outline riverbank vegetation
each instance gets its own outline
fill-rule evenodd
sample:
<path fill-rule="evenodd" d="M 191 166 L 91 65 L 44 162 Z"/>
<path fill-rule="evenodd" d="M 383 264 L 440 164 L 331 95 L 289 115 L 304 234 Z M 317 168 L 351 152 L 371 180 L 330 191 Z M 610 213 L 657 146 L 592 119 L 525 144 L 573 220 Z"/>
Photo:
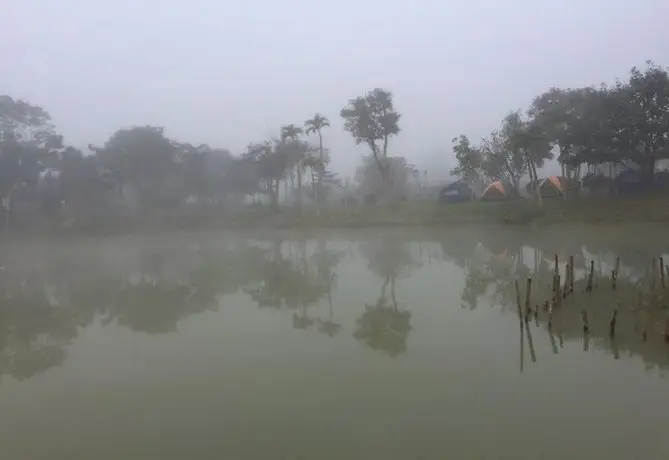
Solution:
<path fill-rule="evenodd" d="M 394 105 L 392 92 L 377 88 L 348 101 L 339 114 L 345 131 L 367 150 L 353 179 L 342 180 L 330 167 L 330 153 L 322 134 L 331 127 L 327 116 L 317 113 L 300 124 L 287 124 L 278 129 L 276 138 L 255 140 L 239 155 L 220 147 L 193 144 L 169 138 L 162 127 L 139 126 L 117 130 L 102 146 L 89 145 L 89 153 L 67 145 L 44 108 L 7 96 L 0 96 L 0 188 L 3 228 L 10 231 L 72 231 L 91 232 L 162 228 L 223 227 L 347 227 L 381 225 L 417 225 L 483 223 L 617 222 L 623 220 L 666 221 L 667 217 L 661 187 L 667 182 L 656 172 L 661 161 L 669 157 L 669 76 L 666 69 L 649 62 L 645 69 L 632 68 L 628 79 L 609 86 L 568 89 L 551 88 L 536 98 L 525 112 L 515 111 L 505 117 L 500 128 L 474 145 L 465 134 L 454 139 L 453 150 L 457 164 L 451 174 L 472 190 L 472 197 L 478 197 L 492 182 L 501 181 L 512 191 L 501 202 L 483 203 L 437 204 L 439 193 L 431 193 L 426 171 L 419 172 L 405 157 L 389 155 L 392 138 L 400 134 L 402 116 Z M 563 177 L 580 185 L 572 192 L 562 191 L 560 200 L 544 200 L 539 186 L 541 166 L 554 159 L 560 163 Z M 605 190 L 605 197 L 580 197 L 582 190 Z M 523 182 L 531 198 L 519 199 Z M 625 196 L 631 191 L 640 192 L 635 196 Z"/>

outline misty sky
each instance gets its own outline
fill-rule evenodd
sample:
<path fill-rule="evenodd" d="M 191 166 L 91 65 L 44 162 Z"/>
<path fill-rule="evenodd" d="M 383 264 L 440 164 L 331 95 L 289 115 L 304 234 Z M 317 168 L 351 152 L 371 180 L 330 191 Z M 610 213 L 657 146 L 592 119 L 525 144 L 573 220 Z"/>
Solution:
<path fill-rule="evenodd" d="M 453 164 L 450 139 L 462 133 L 476 140 L 498 126 L 507 111 L 526 107 L 534 96 L 551 86 L 582 86 L 625 77 L 630 67 L 651 60 L 663 65 L 669 64 L 669 3 L 665 0 L 461 0 L 341 0 L 330 2 L 298 0 L 186 0 L 0 0 L 0 92 L 46 107 L 68 143 L 84 148 L 89 143 L 102 144 L 117 128 L 148 124 L 165 126 L 168 136 L 192 143 L 206 143 L 240 153 L 248 143 L 278 135 L 280 125 L 300 124 L 317 110 L 331 119 L 332 127 L 325 135 L 325 143 L 332 149 L 333 168 L 344 175 L 352 173 L 362 151 L 342 129 L 339 112 L 348 100 L 378 86 L 392 91 L 402 116 L 400 136 L 391 142 L 391 154 L 405 156 L 422 168 L 431 168 L 430 177 L 445 176 Z"/>

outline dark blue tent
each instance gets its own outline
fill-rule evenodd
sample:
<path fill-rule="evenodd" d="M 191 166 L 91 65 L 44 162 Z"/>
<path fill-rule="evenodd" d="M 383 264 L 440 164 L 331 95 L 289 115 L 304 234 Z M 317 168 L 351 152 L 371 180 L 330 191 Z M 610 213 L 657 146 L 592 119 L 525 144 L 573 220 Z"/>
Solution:
<path fill-rule="evenodd" d="M 473 193 L 469 185 L 462 181 L 458 181 L 450 184 L 444 187 L 440 190 L 438 199 L 439 203 L 459 203 L 473 200 Z"/>

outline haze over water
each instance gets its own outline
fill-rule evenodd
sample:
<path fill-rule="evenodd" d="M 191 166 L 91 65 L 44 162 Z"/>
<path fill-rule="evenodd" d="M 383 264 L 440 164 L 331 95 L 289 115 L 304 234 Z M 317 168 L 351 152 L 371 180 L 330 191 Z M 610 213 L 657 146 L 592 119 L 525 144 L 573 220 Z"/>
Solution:
<path fill-rule="evenodd" d="M 521 336 L 512 279 L 551 272 L 553 255 L 575 255 L 579 267 L 592 257 L 604 275 L 617 255 L 621 257 L 620 296 L 647 270 L 649 259 L 666 251 L 659 228 L 617 228 L 532 230 L 487 228 L 429 231 L 322 232 L 298 237 L 277 232 L 251 237 L 235 234 L 188 234 L 100 239 L 52 240 L 7 246 L 2 249 L 0 340 L 0 443 L 3 459 L 360 458 L 609 458 L 665 458 L 669 452 L 664 433 L 669 417 L 666 373 L 669 351 L 657 327 L 651 326 L 647 343 L 639 339 L 640 316 L 622 306 L 616 340 L 609 340 L 607 325 L 611 313 L 605 275 L 588 302 L 592 334 L 584 341 L 579 321 L 581 304 L 568 302 L 555 316 L 552 335 L 542 311 Z M 538 287 L 533 303 L 543 301 L 545 292 Z M 574 302 L 588 294 L 577 292 Z"/>

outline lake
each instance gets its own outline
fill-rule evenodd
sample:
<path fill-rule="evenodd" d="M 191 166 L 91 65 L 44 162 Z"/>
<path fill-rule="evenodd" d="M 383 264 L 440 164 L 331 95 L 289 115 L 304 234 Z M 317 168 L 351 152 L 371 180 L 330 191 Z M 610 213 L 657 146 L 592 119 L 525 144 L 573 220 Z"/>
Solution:
<path fill-rule="evenodd" d="M 188 233 L 110 238 L 44 240 L 2 243 L 0 254 L 0 458 L 9 460 L 112 459 L 512 459 L 669 458 L 666 430 L 669 425 L 669 345 L 663 339 L 667 311 L 637 304 L 638 285 L 647 282 L 652 259 L 669 252 L 665 229 L 648 226 L 533 229 L 484 227 L 420 230 L 414 229 L 335 232 L 239 234 Z M 550 317 L 542 306 L 521 330 L 513 281 L 533 277 L 532 306 L 548 300 L 548 286 L 556 253 L 561 264 L 574 255 L 578 282 L 573 295 Z M 595 261 L 595 290 L 585 293 L 582 283 L 591 260 Z M 610 271 L 619 257 L 620 271 L 616 292 L 610 285 Z M 612 310 L 618 310 L 616 337 L 608 337 Z M 583 334 L 581 310 L 588 311 L 590 334 Z"/>

